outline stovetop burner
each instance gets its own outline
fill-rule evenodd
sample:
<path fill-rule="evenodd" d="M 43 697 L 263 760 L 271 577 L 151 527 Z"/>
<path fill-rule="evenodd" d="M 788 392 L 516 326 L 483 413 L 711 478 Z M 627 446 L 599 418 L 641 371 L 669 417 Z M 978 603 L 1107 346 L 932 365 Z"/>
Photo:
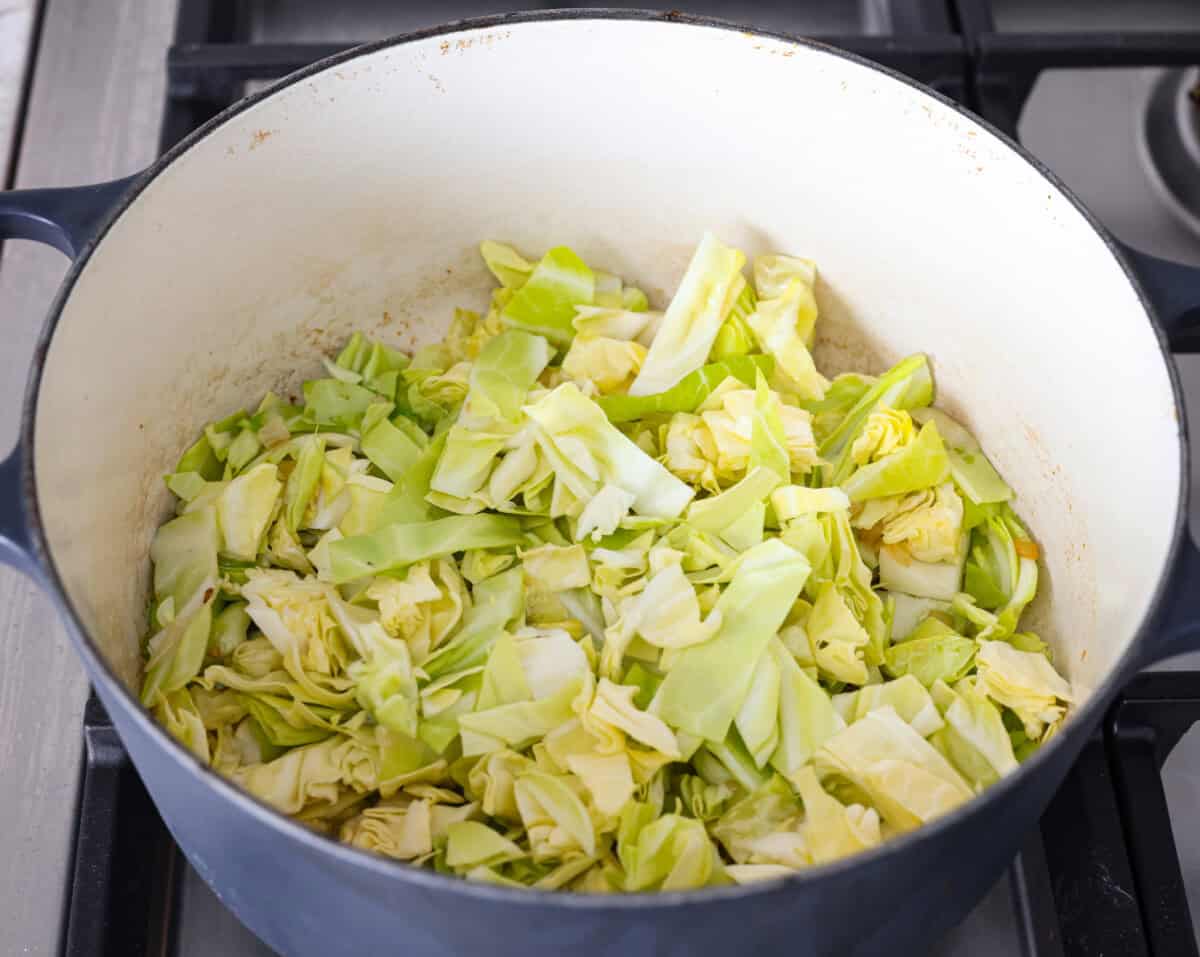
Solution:
<path fill-rule="evenodd" d="M 1200 68 L 1166 71 L 1154 85 L 1147 100 L 1141 127 L 1141 155 L 1151 182 L 1155 187 L 1162 202 L 1178 220 L 1194 233 L 1200 237 Z"/>
<path fill-rule="evenodd" d="M 1199 955 L 1160 773 L 1169 752 L 1200 715 L 1199 671 L 1143 675 L 1127 689 L 1085 750 L 1010 872 L 1008 888 L 1000 887 L 962 927 L 934 949 L 936 954 L 985 957 L 1022 951 L 1031 957 Z M 723 16 L 782 32 L 813 35 L 899 70 L 960 101 L 1002 129 L 1014 135 L 1033 86 L 1058 71 L 1097 67 L 1175 67 L 1153 89 L 1144 118 L 1146 160 L 1181 220 L 1200 225 L 1200 115 L 1186 98 L 1200 62 L 1200 32 L 1179 30 L 1079 32 L 1080 8 L 1037 33 L 1026 27 L 1048 9 L 1040 0 L 954 0 L 885 0 L 739 3 L 699 0 L 688 7 L 695 13 Z M 270 954 L 223 907 L 187 865 L 159 818 L 99 703 L 92 700 L 84 717 L 85 760 L 63 948 L 64 957 L 196 957 Z M 434 4 L 397 4 L 374 0 L 360 2 L 180 0 L 175 44 L 168 53 L 168 94 L 160 144 L 165 149 L 245 93 L 248 85 L 266 83 L 356 42 L 464 16 L 502 12 L 506 5 L 485 0 L 451 0 Z M 1108 26 L 1121 2 L 1089 3 L 1087 13 Z M 1142 15 L 1161 10 L 1164 0 L 1135 5 Z"/>

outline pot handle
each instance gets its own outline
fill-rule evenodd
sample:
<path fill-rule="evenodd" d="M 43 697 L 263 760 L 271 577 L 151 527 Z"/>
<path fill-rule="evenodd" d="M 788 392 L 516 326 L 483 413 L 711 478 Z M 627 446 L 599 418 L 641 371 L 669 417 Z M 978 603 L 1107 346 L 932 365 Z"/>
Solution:
<path fill-rule="evenodd" d="M 77 258 L 106 221 L 110 212 L 136 179 L 136 175 L 116 180 L 82 187 L 34 189 L 0 192 L 0 240 L 15 239 L 29 239 L 53 246 L 71 258 Z"/>
<path fill-rule="evenodd" d="M 22 489 L 23 449 L 19 443 L 8 457 L 0 462 L 0 563 L 12 567 L 36 580 L 40 578 L 40 569 L 33 555 L 33 549 L 25 503 L 25 496 Z"/>
<path fill-rule="evenodd" d="M 1200 268 L 1165 260 L 1119 243 L 1121 252 L 1139 281 L 1172 352 L 1188 354 L 1200 352 Z M 1185 526 L 1178 552 L 1164 588 L 1164 601 L 1150 636 L 1146 665 L 1180 653 L 1200 650 L 1200 550 L 1184 518 Z M 1190 474 L 1184 476 L 1184 481 L 1191 482 Z"/>
<path fill-rule="evenodd" d="M 0 240 L 29 239 L 53 246 L 71 258 L 77 258 L 98 233 L 137 176 L 82 187 L 37 189 L 0 192 Z M 42 572 L 35 558 L 25 491 L 27 451 L 19 440 L 12 452 L 0 462 L 0 563 L 12 566 L 37 579 Z"/>

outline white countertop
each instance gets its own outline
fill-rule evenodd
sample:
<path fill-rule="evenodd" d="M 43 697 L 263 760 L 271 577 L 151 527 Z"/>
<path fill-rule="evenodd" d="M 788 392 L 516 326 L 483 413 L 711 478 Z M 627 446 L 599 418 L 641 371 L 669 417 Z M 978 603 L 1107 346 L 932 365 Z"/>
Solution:
<path fill-rule="evenodd" d="M 4 954 L 49 955 L 58 954 L 63 897 L 73 831 L 86 680 L 48 601 L 18 574 L 0 567 L 0 807 L 5 808 L 5 825 L 0 837 L 0 937 Z M 165 82 L 165 54 L 173 29 L 177 0 L 48 0 L 14 184 L 19 187 L 85 184 L 131 173 L 155 158 Z M 8 243 L 0 268 L 0 450 L 7 450 L 15 439 L 22 394 L 36 334 L 68 263 L 57 251 L 28 243 Z M 36 0 L 0 0 L 0 159 L 6 158 Z"/>

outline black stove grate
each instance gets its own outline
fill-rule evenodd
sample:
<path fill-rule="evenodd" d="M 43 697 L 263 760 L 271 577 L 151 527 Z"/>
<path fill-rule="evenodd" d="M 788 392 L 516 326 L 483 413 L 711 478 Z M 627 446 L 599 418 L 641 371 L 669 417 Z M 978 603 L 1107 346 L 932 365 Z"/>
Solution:
<path fill-rule="evenodd" d="M 1080 757 L 1010 874 L 1023 947 L 1028 957 L 1093 957 L 1099 953 L 1136 957 L 1199 957 L 1160 771 L 1170 751 L 1200 715 L 1200 671 L 1145 674 L 1128 687 Z M 870 26 L 857 34 L 818 35 L 821 40 L 889 66 L 952 97 L 1012 135 L 1035 80 L 1043 70 L 1200 64 L 1200 32 L 1015 33 L 997 31 L 990 0 L 877 0 Z M 93 697 L 84 716 L 85 751 L 74 861 L 64 911 L 63 957 L 162 957 L 175 953 L 182 861 L 102 707 Z M 248 82 L 272 81 L 354 43 L 247 43 L 248 5 L 232 0 L 180 0 L 175 42 L 167 54 L 168 87 L 160 146 L 165 150 L 243 95 Z M 729 18 L 754 23 L 754 4 L 731 1 Z"/>

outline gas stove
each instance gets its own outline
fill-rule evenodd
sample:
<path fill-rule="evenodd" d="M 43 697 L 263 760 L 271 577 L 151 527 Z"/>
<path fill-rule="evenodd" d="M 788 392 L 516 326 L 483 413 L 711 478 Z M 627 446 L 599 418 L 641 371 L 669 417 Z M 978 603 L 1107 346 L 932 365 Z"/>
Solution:
<path fill-rule="evenodd" d="M 761 0 L 693 0 L 686 13 L 720 17 L 786 34 L 816 37 L 902 71 L 960 101 L 1021 141 L 1058 174 L 1120 239 L 1158 255 L 1200 264 L 1200 5 L 1193 2 L 1092 2 L 1086 5 L 1028 0 Z M 1197 955 L 1191 908 L 1200 906 L 1200 827 L 1192 814 L 1200 801 L 1200 736 L 1187 733 L 1200 716 L 1200 670 L 1199 660 L 1168 663 L 1168 671 L 1140 676 L 1115 705 L 1008 874 L 933 953 L 950 956 Z M 271 952 L 239 924 L 183 860 L 159 819 L 98 702 L 90 701 L 84 717 L 84 767 L 62 939 L 66 957 L 160 955 L 240 957 Z M 479 0 L 401 4 L 372 0 L 331 4 L 322 0 L 179 0 L 174 41 L 166 52 L 166 98 L 159 149 L 165 149 L 243 94 L 344 47 L 452 19 L 505 12 L 511 6 Z M 1200 357 L 1179 359 L 1194 421 L 1200 421 Z"/>

